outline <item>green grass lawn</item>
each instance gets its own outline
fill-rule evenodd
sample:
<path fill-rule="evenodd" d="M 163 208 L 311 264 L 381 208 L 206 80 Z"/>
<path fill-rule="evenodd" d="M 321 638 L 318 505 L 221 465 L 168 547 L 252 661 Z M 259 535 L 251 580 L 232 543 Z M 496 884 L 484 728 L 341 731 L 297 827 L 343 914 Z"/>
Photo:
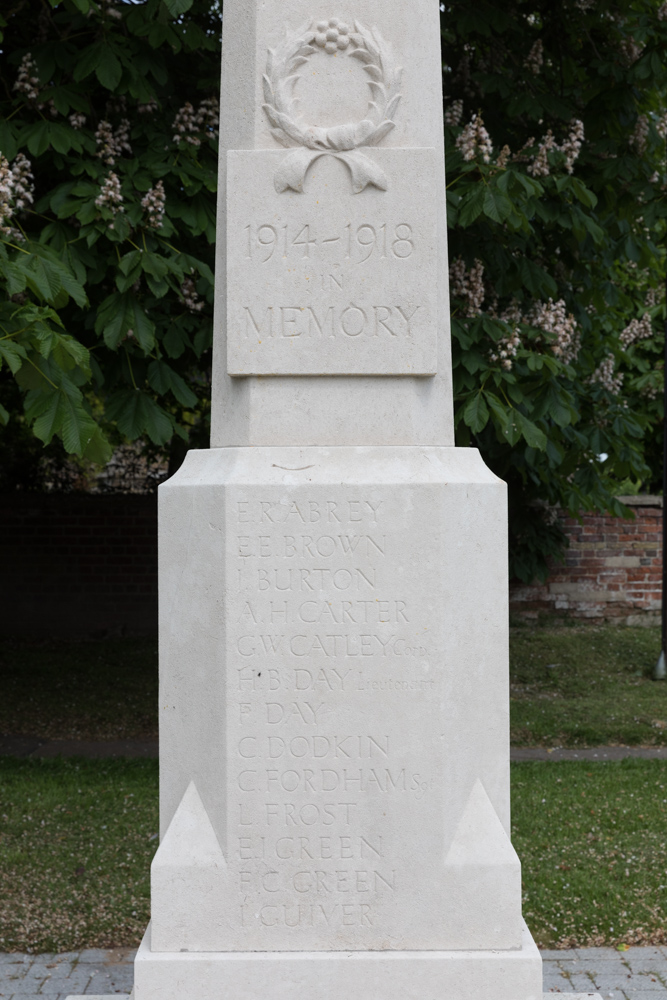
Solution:
<path fill-rule="evenodd" d="M 63 951 L 80 948 L 138 944 L 149 918 L 149 865 L 157 843 L 157 761 L 18 760 L 0 757 L 0 950 Z M 539 944 L 554 947 L 662 943 L 667 942 L 667 761 L 630 760 L 610 763 L 521 763 L 512 766 L 513 840 L 523 865 L 524 915 Z"/>
<path fill-rule="evenodd" d="M 149 865 L 158 842 L 157 761 L 20 760 L 0 756 L 0 951 L 66 951 L 84 947 L 101 947 L 139 944 L 149 916 Z"/>
<path fill-rule="evenodd" d="M 667 943 L 667 761 L 629 760 L 590 764 L 582 762 L 526 763 L 512 765 L 512 840 L 523 865 L 523 914 L 540 947 L 578 947 L 626 944 Z"/>
<path fill-rule="evenodd" d="M 609 744 L 647 745 L 667 745 L 667 682 L 652 682 L 650 675 L 660 653 L 660 630 L 656 628 L 634 628 L 586 625 L 575 627 L 526 627 L 512 629 L 510 645 L 511 705 L 511 742 L 518 746 L 589 746 Z"/>
<path fill-rule="evenodd" d="M 660 629 L 589 625 L 573 627 L 517 627 L 512 629 L 510 647 L 512 741 L 514 745 L 575 746 L 610 744 L 651 745 L 667 744 L 667 684 L 649 680 L 660 649 Z M 154 640 L 126 639 L 91 642 L 46 641 L 35 643 L 0 640 L 0 732 L 56 738 L 108 739 L 157 737 L 157 644 Z"/>

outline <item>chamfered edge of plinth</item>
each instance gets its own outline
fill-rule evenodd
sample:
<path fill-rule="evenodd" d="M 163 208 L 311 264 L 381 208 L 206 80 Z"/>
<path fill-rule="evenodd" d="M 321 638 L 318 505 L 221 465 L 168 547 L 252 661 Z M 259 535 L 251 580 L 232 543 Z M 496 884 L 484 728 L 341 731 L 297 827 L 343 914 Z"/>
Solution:
<path fill-rule="evenodd" d="M 215 448 L 189 451 L 179 470 L 158 488 L 162 496 L 172 490 L 185 487 L 230 484 L 250 484 L 299 486 L 308 484 L 393 485 L 404 483 L 427 483 L 481 485 L 493 485 L 504 490 L 507 485 L 485 465 L 478 449 L 440 446 L 308 446 Z"/>

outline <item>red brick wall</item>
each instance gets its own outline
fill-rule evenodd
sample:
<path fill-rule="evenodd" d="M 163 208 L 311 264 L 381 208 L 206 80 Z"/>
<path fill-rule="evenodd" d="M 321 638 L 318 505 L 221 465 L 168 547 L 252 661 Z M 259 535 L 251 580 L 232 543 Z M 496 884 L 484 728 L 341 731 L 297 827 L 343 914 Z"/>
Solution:
<path fill-rule="evenodd" d="M 0 634 L 42 637 L 103 637 L 107 635 L 154 635 L 157 630 L 157 553 L 156 496 L 152 495 L 61 495 L 15 494 L 0 496 Z"/>
<path fill-rule="evenodd" d="M 626 520 L 598 514 L 583 514 L 580 520 L 564 517 L 561 523 L 570 540 L 564 563 L 554 565 L 545 585 L 528 586 L 513 584 L 510 591 L 510 606 L 513 613 L 524 618 L 536 617 L 542 613 L 560 614 L 572 618 L 605 620 L 628 624 L 659 623 L 662 591 L 662 497 L 641 497 L 622 498 L 634 510 L 635 520 Z"/>

